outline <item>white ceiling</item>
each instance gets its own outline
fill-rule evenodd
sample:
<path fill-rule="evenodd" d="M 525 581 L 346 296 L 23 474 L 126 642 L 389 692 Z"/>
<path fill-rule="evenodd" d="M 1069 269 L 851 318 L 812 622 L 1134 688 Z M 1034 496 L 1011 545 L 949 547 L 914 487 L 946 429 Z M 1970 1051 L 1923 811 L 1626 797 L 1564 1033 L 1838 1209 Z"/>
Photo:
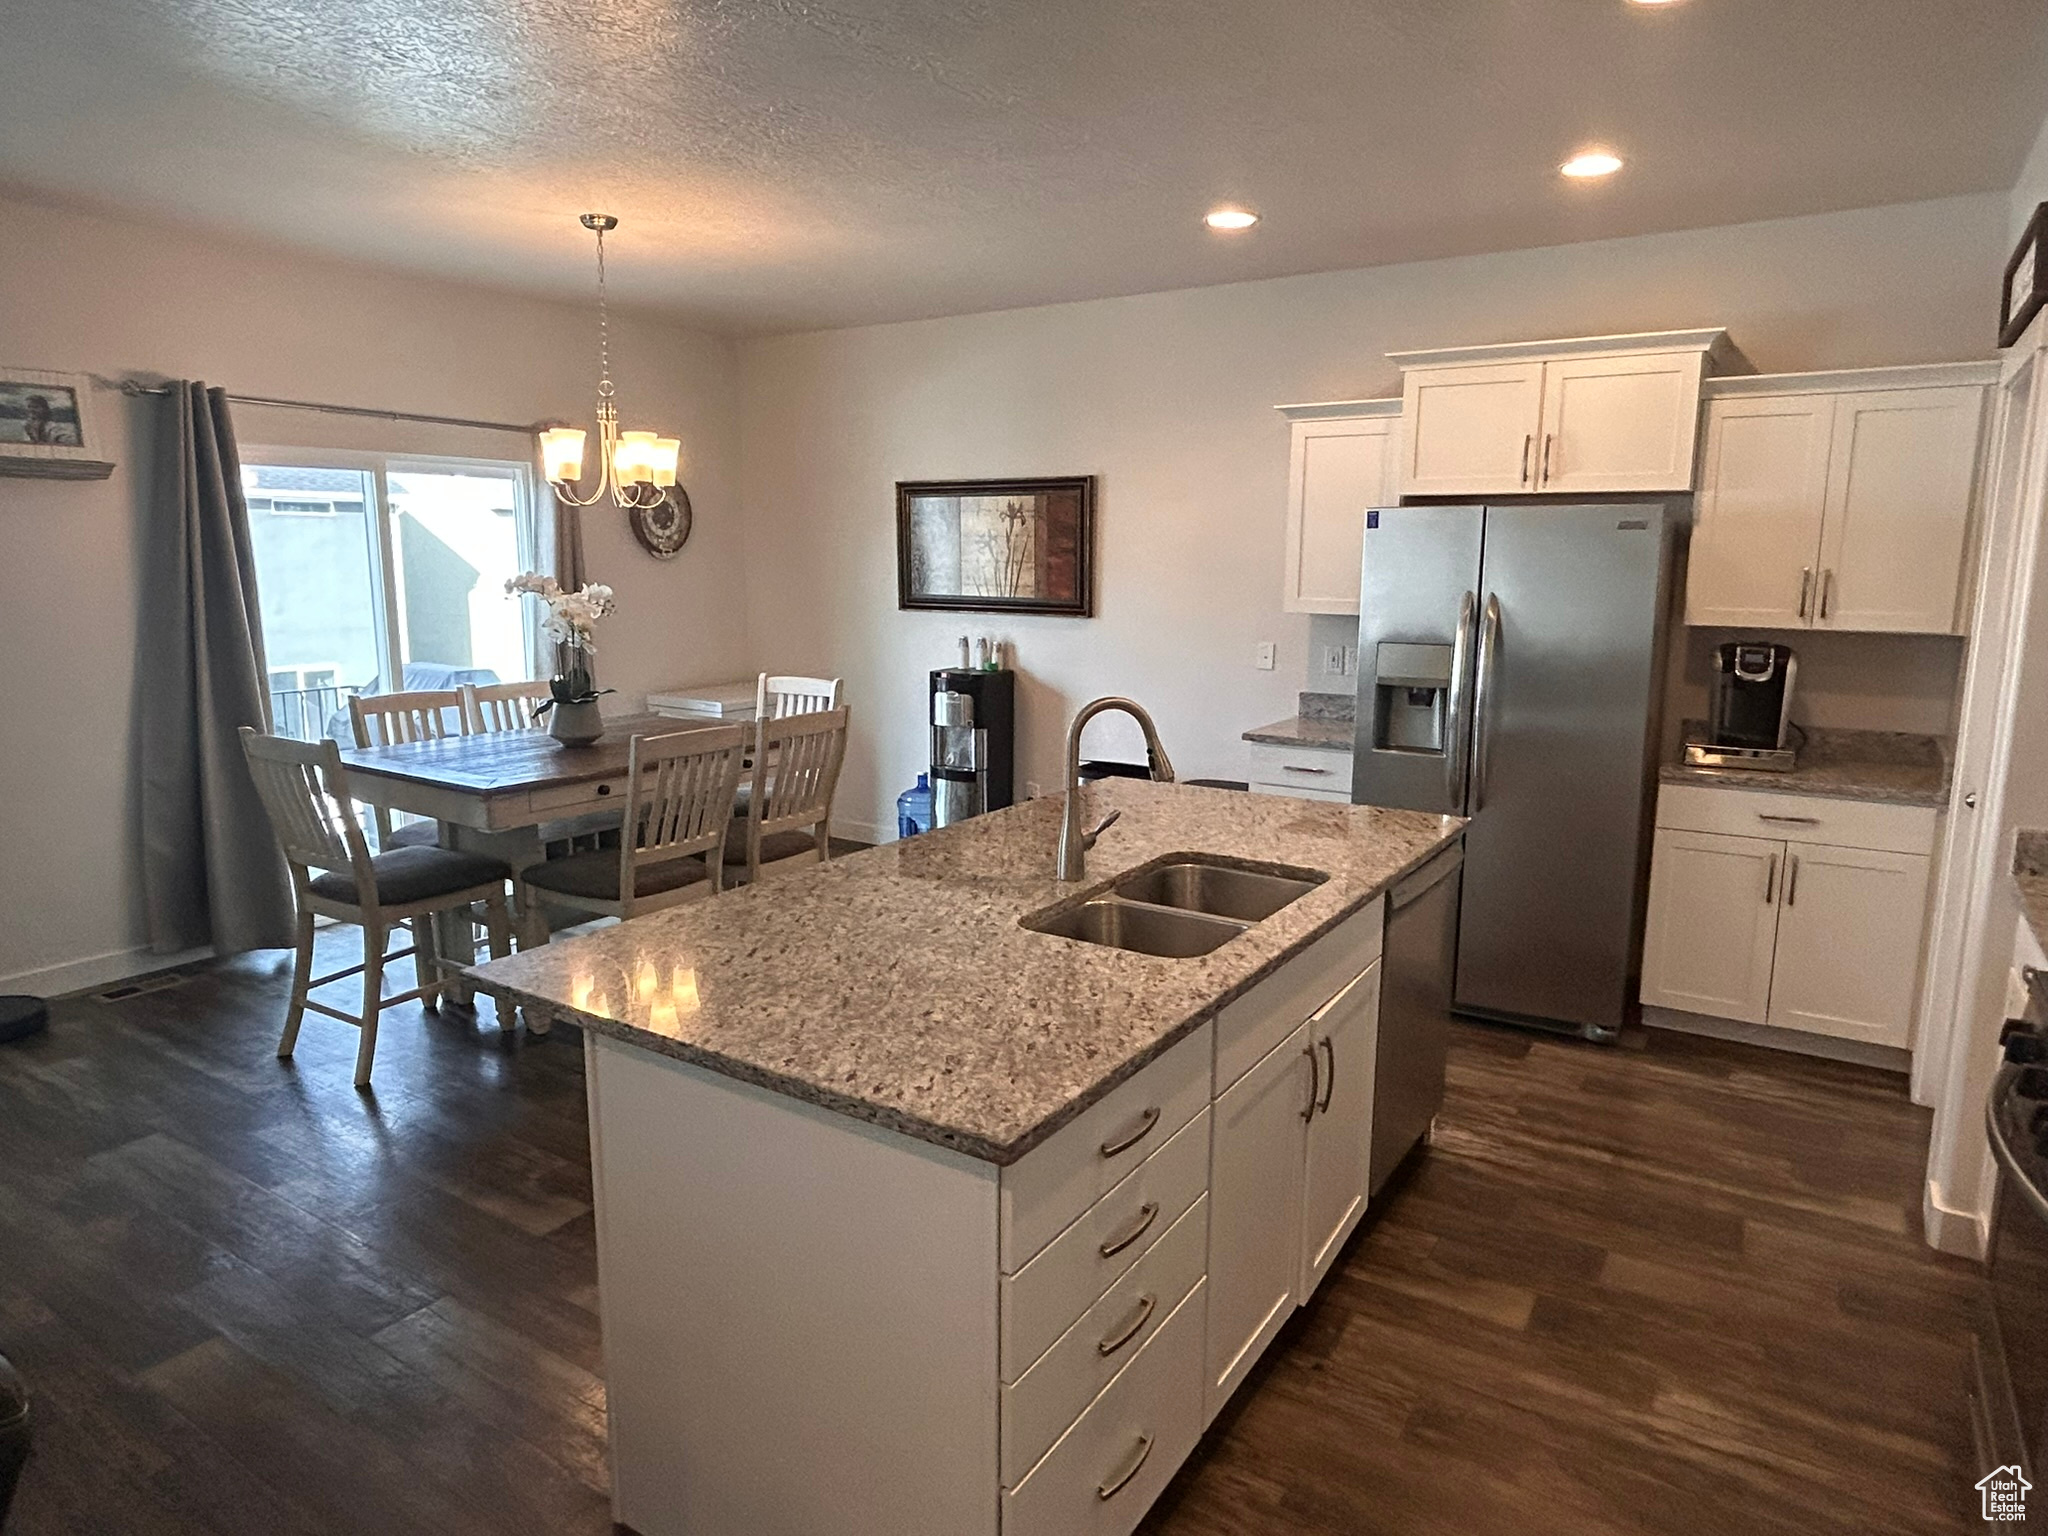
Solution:
<path fill-rule="evenodd" d="M 612 252 L 616 295 L 742 334 L 942 314 L 1709 225 L 2009 187 L 2048 105 L 2048 4 L 2033 0 L 1695 0 L 1654 10 L 1612 0 L 122 0 L 6 0 L 0 7 L 0 178 L 33 193 L 159 213 L 368 260 L 579 296 L 590 292 L 591 250 L 573 215 L 597 207 L 623 219 Z M 1630 164 L 1608 183 L 1570 184 L 1554 174 L 1565 154 L 1592 140 L 1612 144 Z M 1212 235 L 1198 215 L 1225 200 L 1260 209 L 1266 220 L 1247 236 Z"/>

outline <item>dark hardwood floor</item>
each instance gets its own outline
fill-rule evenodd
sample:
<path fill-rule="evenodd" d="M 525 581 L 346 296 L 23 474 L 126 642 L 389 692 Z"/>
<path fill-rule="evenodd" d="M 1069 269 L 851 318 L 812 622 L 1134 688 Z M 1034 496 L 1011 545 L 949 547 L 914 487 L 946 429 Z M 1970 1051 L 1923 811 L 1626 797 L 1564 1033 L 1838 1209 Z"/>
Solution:
<path fill-rule="evenodd" d="M 1440 1135 L 1215 1428 L 1145 1527 L 1161 1533 L 1709 1533 L 1926 1532 L 1958 1528 L 1973 1511 L 1963 1376 L 1975 1272 L 1920 1245 L 1917 1213 L 1926 1119 L 1884 1074 L 1658 1034 L 1612 1051 L 1473 1026 L 1459 1029 Z M 373 1096 L 351 1089 L 353 1030 L 309 1017 L 294 1065 L 271 1056 L 285 992 L 283 967 L 256 956 L 120 1002 L 65 1001 L 48 1036 L 0 1049 L 0 1342 L 34 1390 L 38 1438 L 7 1533 L 606 1533 L 605 1434 L 580 1057 L 575 1031 L 502 1040 L 487 1002 L 475 1018 L 396 1009 L 383 1028 Z"/>

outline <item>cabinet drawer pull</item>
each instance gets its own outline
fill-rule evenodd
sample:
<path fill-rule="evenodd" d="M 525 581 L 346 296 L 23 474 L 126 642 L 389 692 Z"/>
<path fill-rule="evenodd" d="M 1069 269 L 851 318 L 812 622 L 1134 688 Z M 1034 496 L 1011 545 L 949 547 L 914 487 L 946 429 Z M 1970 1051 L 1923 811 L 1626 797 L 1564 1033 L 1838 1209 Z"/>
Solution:
<path fill-rule="evenodd" d="M 597 794 L 601 796 L 609 795 L 612 791 L 612 786 L 608 783 L 602 783 L 597 786 Z"/>
<path fill-rule="evenodd" d="M 1812 567 L 1802 567 L 1802 574 L 1797 616 L 1802 619 L 1807 618 L 1811 594 L 1812 578 Z"/>
<path fill-rule="evenodd" d="M 1099 1250 L 1102 1257 L 1107 1259 L 1127 1248 L 1143 1236 L 1156 1219 L 1160 1208 L 1157 1202 L 1147 1201 L 1142 1205 L 1138 1218 L 1129 1230 L 1119 1237 L 1101 1243 Z"/>
<path fill-rule="evenodd" d="M 1765 813 L 1757 813 L 1757 819 L 1766 822 L 1795 825 L 1818 826 L 1821 818 L 1811 816 Z"/>
<path fill-rule="evenodd" d="M 1129 1323 L 1097 1344 L 1100 1357 L 1107 1357 L 1117 1352 L 1141 1332 L 1153 1315 L 1158 1299 L 1156 1293 L 1144 1293 Z"/>
<path fill-rule="evenodd" d="M 1150 1435 L 1141 1435 L 1134 1447 L 1134 1454 L 1126 1468 L 1098 1487 L 1098 1498 L 1105 1501 L 1111 1498 L 1132 1480 L 1142 1468 L 1147 1460 L 1154 1441 Z"/>
<path fill-rule="evenodd" d="M 1162 1112 L 1160 1106 L 1151 1106 L 1144 1111 L 1139 1127 L 1131 1134 L 1120 1140 L 1102 1142 L 1099 1153 L 1106 1159 L 1115 1157 L 1137 1145 L 1156 1127 Z"/>
<path fill-rule="evenodd" d="M 1541 466 L 1541 481 L 1547 485 L 1552 476 L 1552 450 L 1554 438 L 1553 434 L 1545 433 Z"/>
<path fill-rule="evenodd" d="M 1779 856 L 1775 852 L 1768 857 L 1766 887 L 1763 897 L 1763 905 L 1771 905 L 1775 896 Z"/>
<path fill-rule="evenodd" d="M 1311 775 L 1326 776 L 1333 771 L 1326 767 L 1303 766 L 1291 764 L 1281 764 L 1284 771 Z"/>
<path fill-rule="evenodd" d="M 1533 434 L 1525 434 L 1524 444 L 1522 450 L 1520 480 L 1521 484 L 1527 484 L 1530 477 L 1530 456 L 1533 443 Z"/>
<path fill-rule="evenodd" d="M 1334 1091 L 1335 1080 L 1334 1045 L 1332 1037 L 1325 1035 L 1322 1039 L 1321 1044 L 1326 1056 L 1326 1078 L 1321 1099 L 1317 1107 L 1319 1111 L 1327 1114 Z"/>
<path fill-rule="evenodd" d="M 1799 859 L 1797 855 L 1788 855 L 1785 889 L 1785 905 L 1789 907 L 1796 905 L 1796 886 L 1799 869 Z"/>
<path fill-rule="evenodd" d="M 1830 618 L 1831 598 L 1835 572 L 1830 568 L 1823 571 L 1821 583 L 1818 613 L 1819 618 L 1824 621 Z"/>
<path fill-rule="evenodd" d="M 1301 1116 L 1305 1122 L 1311 1120 L 1316 1112 L 1318 1100 L 1320 1096 L 1320 1066 L 1318 1061 L 1315 1042 L 1311 1041 L 1303 1047 L 1303 1053 L 1309 1059 L 1311 1066 L 1311 1084 L 1308 1102 Z"/>

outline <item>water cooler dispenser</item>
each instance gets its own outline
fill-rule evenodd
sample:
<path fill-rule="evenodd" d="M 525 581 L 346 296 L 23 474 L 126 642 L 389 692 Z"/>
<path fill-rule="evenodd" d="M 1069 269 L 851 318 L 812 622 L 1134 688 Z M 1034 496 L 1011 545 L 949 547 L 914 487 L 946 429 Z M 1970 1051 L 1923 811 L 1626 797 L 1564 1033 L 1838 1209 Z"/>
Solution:
<path fill-rule="evenodd" d="M 986 811 L 1004 808 L 1014 803 L 1013 775 L 1015 674 L 1008 670 L 945 669 L 930 673 L 931 764 L 930 777 L 933 828 L 942 827 Z"/>

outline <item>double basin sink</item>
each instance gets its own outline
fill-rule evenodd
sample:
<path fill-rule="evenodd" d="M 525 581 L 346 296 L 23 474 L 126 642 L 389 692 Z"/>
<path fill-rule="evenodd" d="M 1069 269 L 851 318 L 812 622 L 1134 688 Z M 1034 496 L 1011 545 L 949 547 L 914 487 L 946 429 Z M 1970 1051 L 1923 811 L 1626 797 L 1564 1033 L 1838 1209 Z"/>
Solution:
<path fill-rule="evenodd" d="M 1305 870 L 1283 874 L 1212 855 L 1176 854 L 1125 873 L 1100 894 L 1079 903 L 1047 909 L 1021 919 L 1022 927 L 1037 932 L 1159 957 L 1190 958 L 1207 954 L 1322 884 L 1328 876 Z"/>

